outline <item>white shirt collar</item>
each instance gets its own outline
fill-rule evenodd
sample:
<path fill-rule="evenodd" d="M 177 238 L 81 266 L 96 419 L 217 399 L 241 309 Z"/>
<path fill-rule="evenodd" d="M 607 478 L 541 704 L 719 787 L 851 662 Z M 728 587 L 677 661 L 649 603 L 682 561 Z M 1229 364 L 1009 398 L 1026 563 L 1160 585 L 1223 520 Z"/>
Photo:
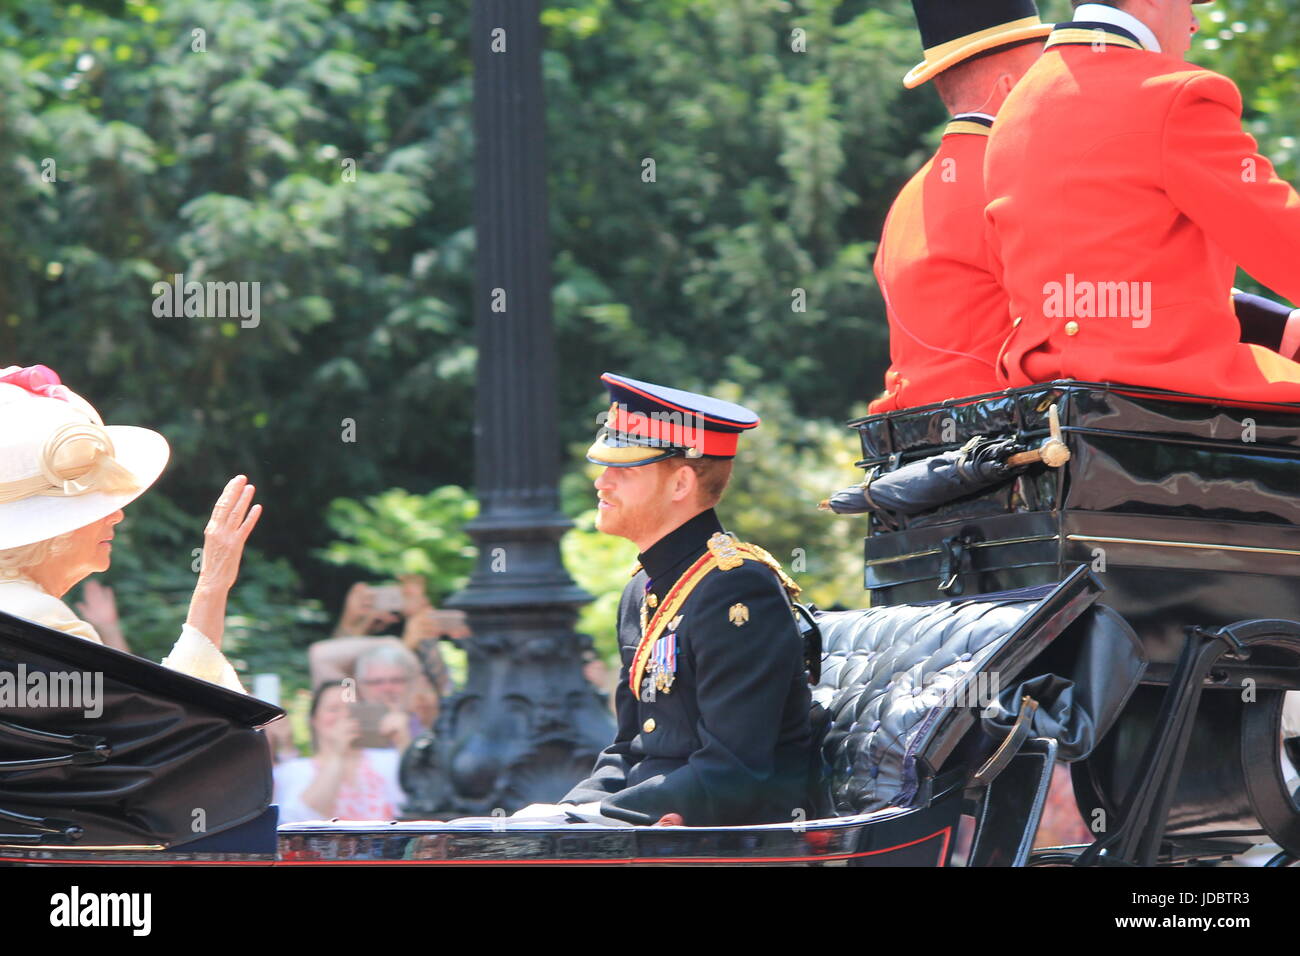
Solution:
<path fill-rule="evenodd" d="M 1086 3 L 1077 8 L 1073 21 L 1100 22 L 1121 27 L 1134 34 L 1147 49 L 1154 52 L 1163 52 L 1155 34 L 1146 24 L 1136 17 L 1126 12 L 1113 7 L 1098 3 Z"/>

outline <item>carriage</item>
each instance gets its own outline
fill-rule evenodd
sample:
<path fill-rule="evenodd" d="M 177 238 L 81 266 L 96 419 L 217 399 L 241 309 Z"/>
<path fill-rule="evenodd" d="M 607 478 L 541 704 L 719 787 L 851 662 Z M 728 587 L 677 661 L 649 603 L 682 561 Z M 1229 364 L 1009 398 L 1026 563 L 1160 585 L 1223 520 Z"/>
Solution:
<path fill-rule="evenodd" d="M 1271 866 L 1300 860 L 1300 754 L 1282 737 L 1287 691 L 1300 690 L 1300 406 L 1231 406 L 1205 397 L 1066 380 L 856 420 L 867 490 L 883 478 L 945 460 L 980 439 L 1000 440 L 1020 453 L 1054 441 L 1070 455 L 1023 465 L 996 479 L 911 509 L 875 508 L 865 519 L 865 610 L 813 612 L 822 647 L 813 707 L 820 744 L 808 802 L 789 822 L 740 827 L 620 827 L 503 820 L 339 822 L 276 825 L 268 751 L 256 728 L 283 715 L 276 707 L 0 613 L 0 671 L 103 674 L 102 714 L 57 707 L 0 715 L 0 863 L 390 864 L 700 864 L 945 866 L 960 848 L 967 866 L 1173 865 L 1231 859 L 1259 845 L 1277 845 Z M 1033 849 L 1034 838 L 1057 761 L 1069 762 L 1076 805 L 1095 838 L 1087 845 Z M 961 817 L 975 821 L 969 846 L 957 847 Z"/>

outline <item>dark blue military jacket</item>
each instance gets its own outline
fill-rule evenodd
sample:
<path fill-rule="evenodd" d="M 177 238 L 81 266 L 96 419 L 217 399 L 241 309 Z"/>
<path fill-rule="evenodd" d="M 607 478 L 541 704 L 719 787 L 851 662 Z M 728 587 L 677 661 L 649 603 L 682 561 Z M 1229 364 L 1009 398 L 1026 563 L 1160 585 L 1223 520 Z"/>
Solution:
<path fill-rule="evenodd" d="M 713 570 L 691 593 L 678 613 L 676 677 L 668 691 L 655 690 L 648 676 L 637 695 L 628 686 L 630 666 L 641 635 L 641 606 L 649 592 L 661 603 L 675 583 L 707 549 L 708 538 L 723 529 L 711 508 L 673 531 L 640 556 L 642 567 L 623 592 L 617 617 L 622 663 L 616 697 L 618 727 L 615 741 L 600 754 L 591 776 L 573 789 L 561 802 L 586 803 L 598 800 L 605 815 L 639 824 L 652 824 L 669 811 L 681 814 L 687 826 L 715 826 L 786 822 L 811 816 L 806 791 L 810 760 L 810 696 L 803 659 L 802 642 L 776 573 L 764 564 L 747 558 L 739 568 Z"/>

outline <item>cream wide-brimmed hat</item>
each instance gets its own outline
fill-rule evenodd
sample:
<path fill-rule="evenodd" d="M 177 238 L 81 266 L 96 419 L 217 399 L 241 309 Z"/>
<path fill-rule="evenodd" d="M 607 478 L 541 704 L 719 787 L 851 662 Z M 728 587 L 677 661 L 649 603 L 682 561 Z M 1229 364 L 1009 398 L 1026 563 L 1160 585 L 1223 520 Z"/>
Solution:
<path fill-rule="evenodd" d="M 166 438 L 152 430 L 131 426 L 104 426 L 99 414 L 89 403 L 61 384 L 56 374 L 42 366 L 0 369 L 0 551 L 47 540 L 101 520 L 138 497 L 158 479 L 170 456 Z"/>

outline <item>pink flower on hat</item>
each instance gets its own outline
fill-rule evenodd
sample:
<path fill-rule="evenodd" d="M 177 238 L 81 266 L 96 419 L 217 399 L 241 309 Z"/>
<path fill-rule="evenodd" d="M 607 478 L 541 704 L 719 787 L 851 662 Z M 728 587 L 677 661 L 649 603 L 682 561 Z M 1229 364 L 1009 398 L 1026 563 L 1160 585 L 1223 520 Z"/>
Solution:
<path fill-rule="evenodd" d="M 13 366 L 0 371 L 0 384 L 10 384 L 21 388 L 35 396 L 49 398 L 72 403 L 72 392 L 62 384 L 59 375 L 47 366 L 36 365 L 24 368 Z"/>

